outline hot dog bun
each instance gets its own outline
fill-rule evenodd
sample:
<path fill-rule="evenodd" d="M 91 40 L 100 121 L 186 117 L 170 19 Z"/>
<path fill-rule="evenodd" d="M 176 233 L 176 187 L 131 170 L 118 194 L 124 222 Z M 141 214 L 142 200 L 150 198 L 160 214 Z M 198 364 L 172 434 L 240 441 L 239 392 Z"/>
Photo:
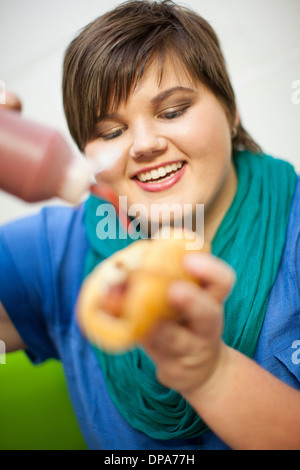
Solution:
<path fill-rule="evenodd" d="M 195 233 L 176 229 L 171 231 L 169 238 L 158 237 L 157 239 L 145 240 L 139 240 L 133 243 L 128 247 L 118 252 L 98 265 L 86 279 L 81 288 L 77 304 L 77 310 L 78 320 L 83 332 L 92 343 L 104 350 L 111 352 L 120 352 L 130 349 L 149 331 L 160 318 L 169 318 L 177 314 L 167 302 L 167 290 L 171 280 L 182 279 L 198 282 L 184 270 L 182 263 L 183 256 L 188 253 L 201 251 L 209 252 L 209 247 L 199 240 L 195 240 Z M 188 244 L 193 243 L 192 250 Z M 195 241 L 191 241 L 193 236 Z"/>

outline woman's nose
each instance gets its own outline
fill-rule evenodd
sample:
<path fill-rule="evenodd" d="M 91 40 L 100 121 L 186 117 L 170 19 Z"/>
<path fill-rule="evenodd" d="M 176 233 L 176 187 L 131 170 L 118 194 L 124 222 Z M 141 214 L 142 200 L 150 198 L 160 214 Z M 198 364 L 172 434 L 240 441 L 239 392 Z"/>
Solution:
<path fill-rule="evenodd" d="M 156 156 L 164 152 L 167 148 L 167 142 L 166 138 L 159 134 L 158 130 L 153 126 L 145 124 L 141 124 L 136 127 L 132 133 L 132 143 L 130 149 L 130 156 L 134 158 L 146 157 L 151 157 Z"/>

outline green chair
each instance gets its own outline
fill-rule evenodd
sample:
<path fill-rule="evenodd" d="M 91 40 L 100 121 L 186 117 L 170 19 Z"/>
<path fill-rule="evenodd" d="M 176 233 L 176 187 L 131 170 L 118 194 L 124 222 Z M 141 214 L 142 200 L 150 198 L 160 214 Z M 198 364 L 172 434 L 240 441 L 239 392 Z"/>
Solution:
<path fill-rule="evenodd" d="M 76 421 L 69 399 L 62 367 L 59 361 L 49 360 L 37 367 L 32 364 L 24 352 L 19 351 L 12 353 L 6 354 L 5 363 L 0 363 L 0 450 L 82 450 L 87 449 Z"/>

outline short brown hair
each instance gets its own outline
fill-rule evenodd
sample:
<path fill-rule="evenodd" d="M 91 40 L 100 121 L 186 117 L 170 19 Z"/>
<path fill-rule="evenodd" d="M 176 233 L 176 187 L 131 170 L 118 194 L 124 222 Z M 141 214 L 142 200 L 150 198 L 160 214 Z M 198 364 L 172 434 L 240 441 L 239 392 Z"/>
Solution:
<path fill-rule="evenodd" d="M 236 108 L 235 96 L 230 81 L 218 39 L 214 31 L 207 21 L 190 9 L 177 5 L 170 0 L 157 1 L 145 0 L 131 0 L 121 4 L 111 11 L 106 13 L 87 25 L 71 43 L 65 53 L 63 73 L 63 99 L 65 113 L 71 134 L 81 151 L 93 137 L 95 126 L 98 120 L 108 112 L 109 107 L 117 107 L 121 102 L 126 100 L 130 92 L 143 75 L 145 68 L 155 56 L 159 61 L 163 73 L 163 64 L 167 54 L 178 59 L 191 78 L 202 82 L 212 90 L 225 106 L 229 113 L 233 126 Z M 253 140 L 240 123 L 232 139 L 233 149 L 245 148 L 256 153 L 262 150 Z"/>

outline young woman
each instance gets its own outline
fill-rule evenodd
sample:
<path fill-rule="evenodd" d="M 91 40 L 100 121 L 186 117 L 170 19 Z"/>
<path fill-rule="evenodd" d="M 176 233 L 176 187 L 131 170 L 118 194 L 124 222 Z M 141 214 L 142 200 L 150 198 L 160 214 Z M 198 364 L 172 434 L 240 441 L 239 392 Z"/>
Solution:
<path fill-rule="evenodd" d="M 78 208 L 46 208 L 38 215 L 1 228 L 0 258 L 5 277 L 0 287 L 1 311 L 0 335 L 12 351 L 23 347 L 37 363 L 53 356 L 63 362 L 71 398 L 86 442 L 91 449 L 121 449 L 182 450 L 238 448 L 300 448 L 299 430 L 300 420 L 300 371 L 298 350 L 300 337 L 299 264 L 300 260 L 299 233 L 300 184 L 291 164 L 266 156 L 242 126 L 217 37 L 207 22 L 196 14 L 169 1 L 153 2 L 143 1 L 125 2 L 91 23 L 72 41 L 65 55 L 63 85 L 65 111 L 71 133 L 79 148 L 93 161 L 101 155 L 118 155 L 117 161 L 96 177 L 98 183 L 108 183 L 118 196 L 126 196 L 128 205 L 143 204 L 148 215 L 140 223 L 145 232 L 151 223 L 161 223 L 165 215 L 160 213 L 157 220 L 148 219 L 153 204 L 190 206 L 195 217 L 197 203 L 205 206 L 205 240 L 211 243 L 213 256 L 186 255 L 184 266 L 201 281 L 201 287 L 177 281 L 170 286 L 169 298 L 185 322 L 163 321 L 146 337 L 140 347 L 120 356 L 112 356 L 92 347 L 79 331 L 74 312 L 81 281 L 100 262 L 129 243 L 128 239 L 99 240 L 96 230 L 99 219 L 95 212 L 102 200 L 92 196 Z"/>

